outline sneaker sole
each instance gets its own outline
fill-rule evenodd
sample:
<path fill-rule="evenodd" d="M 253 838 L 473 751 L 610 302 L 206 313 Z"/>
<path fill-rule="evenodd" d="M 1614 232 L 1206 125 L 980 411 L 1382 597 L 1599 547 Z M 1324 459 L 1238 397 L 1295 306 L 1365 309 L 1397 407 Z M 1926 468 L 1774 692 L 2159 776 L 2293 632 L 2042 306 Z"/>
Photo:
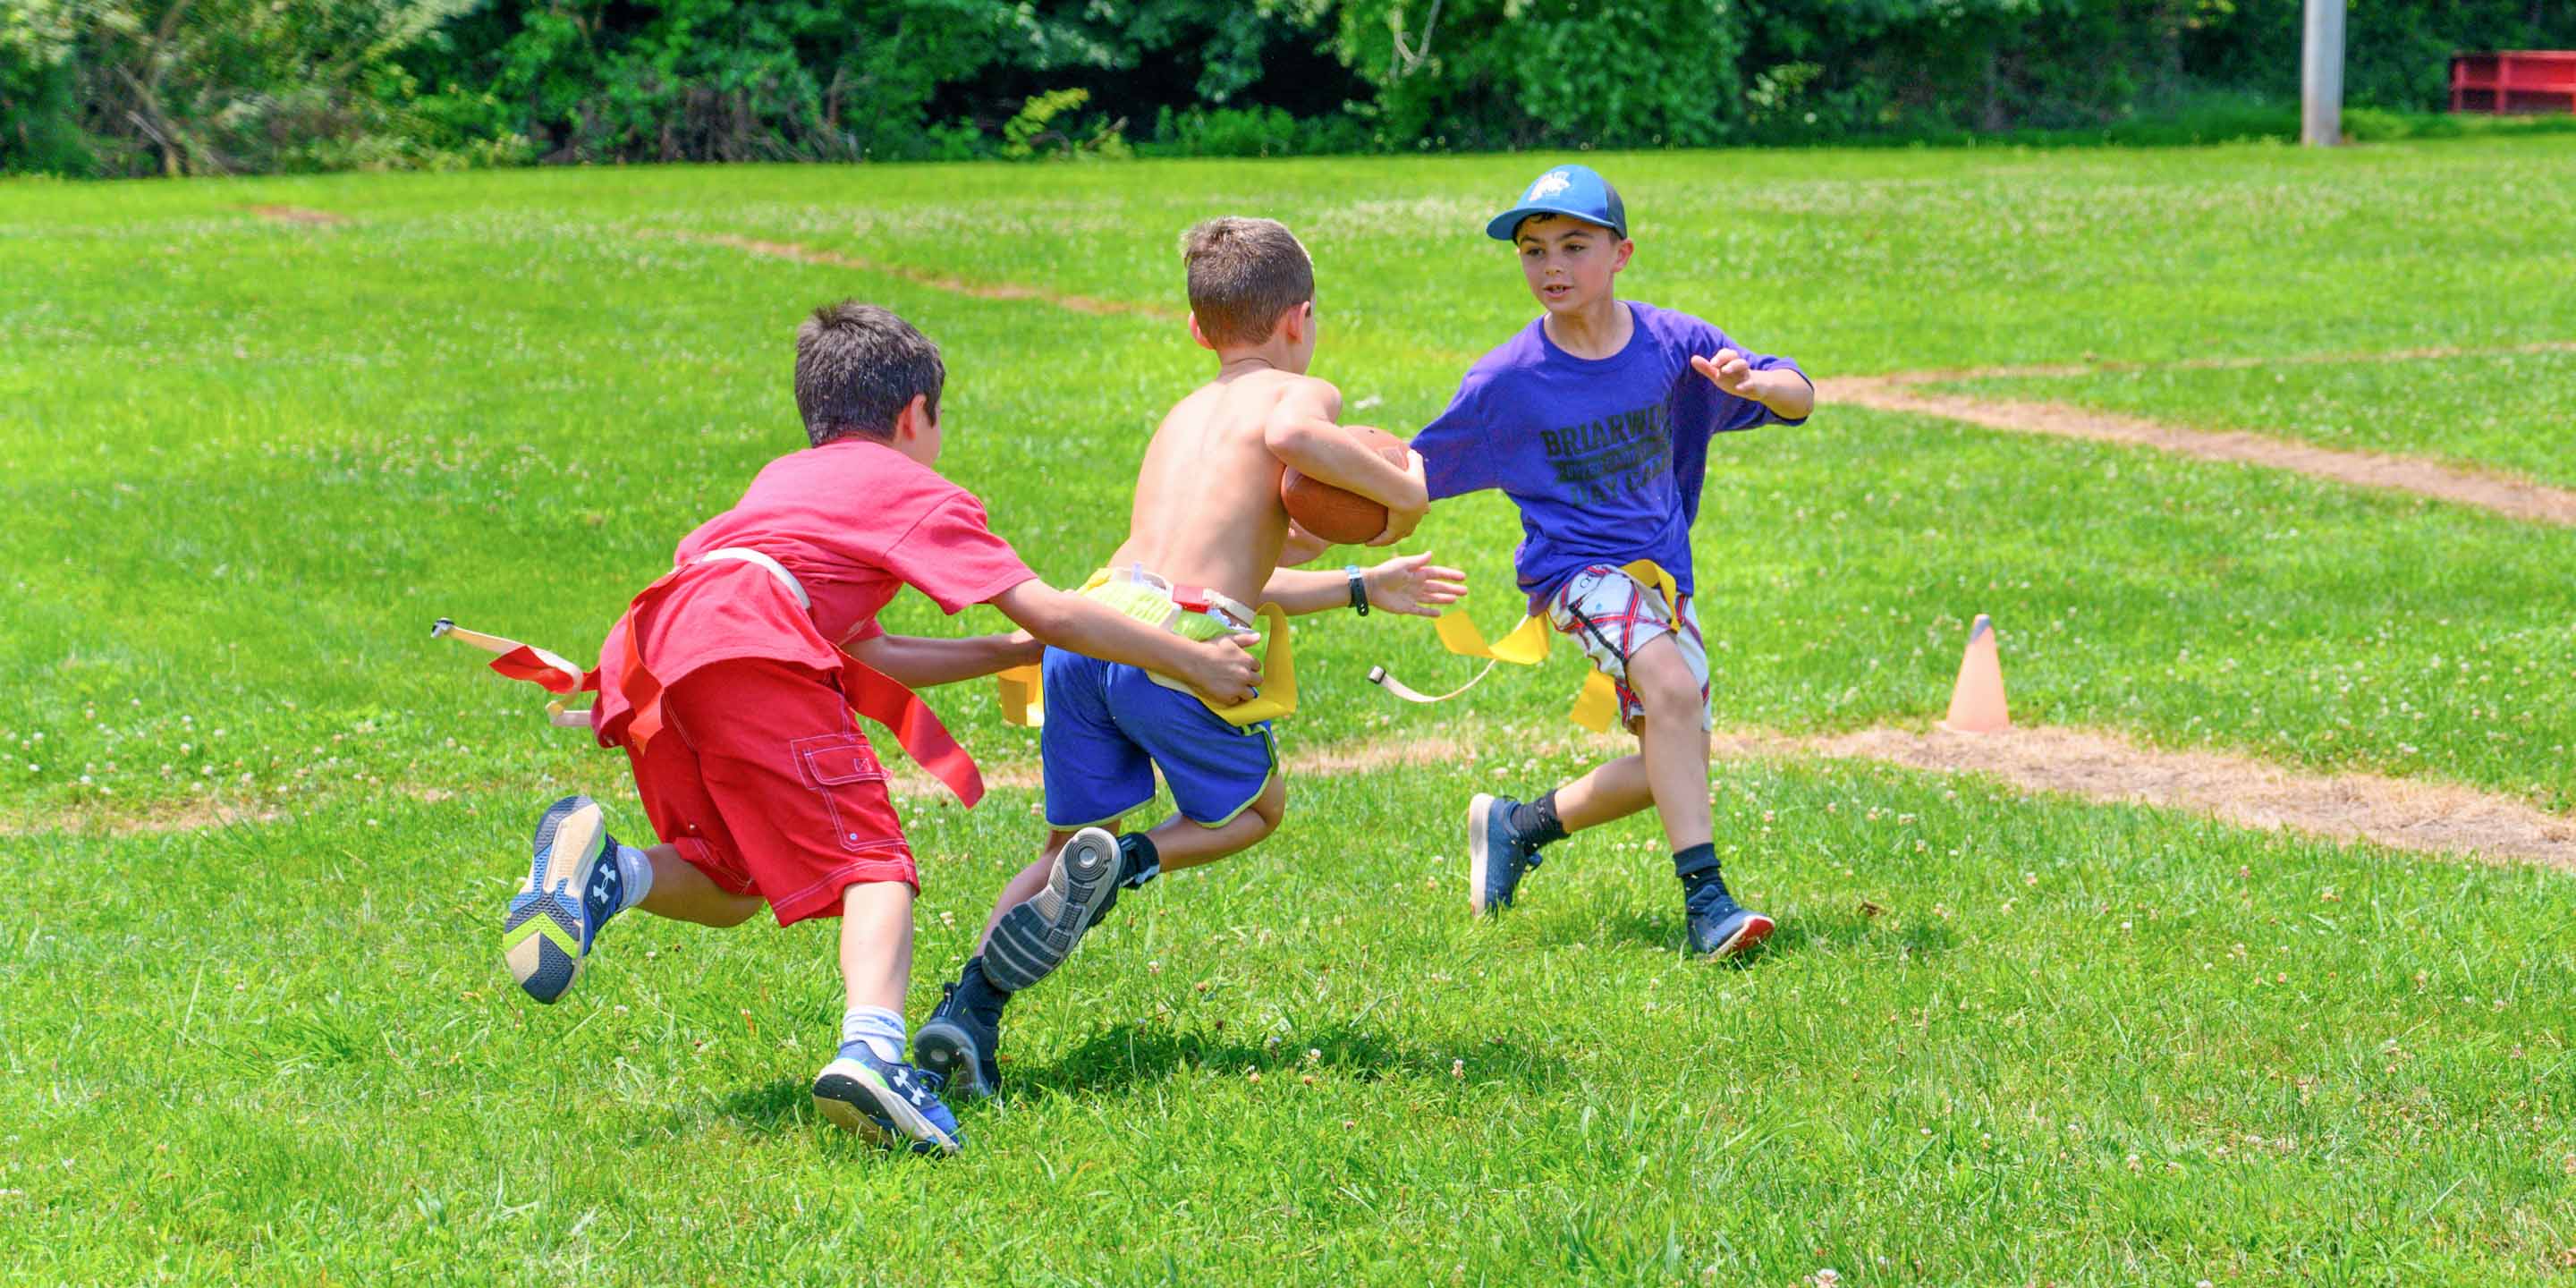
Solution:
<path fill-rule="evenodd" d="M 1470 900 L 1472 915 L 1481 916 L 1487 912 L 1486 894 L 1489 857 L 1488 846 L 1489 816 L 1496 799 L 1492 794 L 1479 793 L 1472 798 L 1468 812 Z"/>
<path fill-rule="evenodd" d="M 1775 922 L 1765 914 L 1753 914 L 1734 934 L 1705 954 L 1709 960 L 1721 960 L 1750 950 L 1768 938 L 1775 928 Z"/>
<path fill-rule="evenodd" d="M 976 1099 L 991 1098 L 999 1089 L 989 1084 L 981 1075 L 982 1053 L 973 1036 L 961 1026 L 945 1020 L 931 1020 L 913 1034 L 915 1063 L 944 1077 L 947 1086 Z"/>
<path fill-rule="evenodd" d="M 886 1147 L 954 1155 L 961 1145 L 892 1091 L 875 1071 L 855 1060 L 836 1059 L 819 1074 L 811 1093 L 817 1111 L 834 1125 L 869 1138 Z M 892 1137 L 874 1115 L 882 1113 L 904 1139 Z"/>
<path fill-rule="evenodd" d="M 548 1005 L 560 999 L 577 980 L 585 961 L 580 913 L 552 892 L 558 889 L 579 890 L 589 865 L 604 851 L 606 834 L 603 810 L 586 796 L 569 796 L 554 803 L 540 820 L 533 835 L 531 872 L 510 902 L 503 935 L 504 957 L 514 979 L 533 1000 Z"/>
<path fill-rule="evenodd" d="M 1101 828 L 1082 828 L 1059 851 L 1050 869 L 1047 887 L 1004 914 L 994 927 L 984 952 L 985 969 L 995 984 L 1013 993 L 1030 988 L 1060 967 L 1112 895 L 1119 866 L 1117 840 Z"/>

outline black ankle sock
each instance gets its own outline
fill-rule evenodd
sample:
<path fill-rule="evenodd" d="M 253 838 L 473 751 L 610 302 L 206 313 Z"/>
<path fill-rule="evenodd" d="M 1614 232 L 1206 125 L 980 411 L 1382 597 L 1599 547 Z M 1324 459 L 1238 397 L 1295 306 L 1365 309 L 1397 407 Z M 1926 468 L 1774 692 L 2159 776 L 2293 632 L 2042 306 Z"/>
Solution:
<path fill-rule="evenodd" d="M 1158 849 L 1148 836 L 1142 833 L 1128 833 L 1117 838 L 1122 860 L 1119 886 L 1129 889 L 1138 888 L 1157 877 L 1161 868 Z"/>
<path fill-rule="evenodd" d="M 980 954 L 970 958 L 963 969 L 955 993 L 955 1000 L 960 1008 L 988 1023 L 996 1022 L 1013 993 L 998 986 L 987 977 L 983 969 L 982 958 Z"/>
<path fill-rule="evenodd" d="M 1556 792 L 1552 790 L 1532 801 L 1516 804 L 1509 823 L 1515 833 L 1531 846 L 1543 846 L 1566 838 L 1568 834 L 1557 814 Z"/>
<path fill-rule="evenodd" d="M 1686 898 L 1696 895 L 1702 888 L 1714 886 L 1719 895 L 1724 895 L 1726 890 L 1712 843 L 1703 843 L 1675 852 L 1673 856 L 1676 875 L 1683 886 Z"/>

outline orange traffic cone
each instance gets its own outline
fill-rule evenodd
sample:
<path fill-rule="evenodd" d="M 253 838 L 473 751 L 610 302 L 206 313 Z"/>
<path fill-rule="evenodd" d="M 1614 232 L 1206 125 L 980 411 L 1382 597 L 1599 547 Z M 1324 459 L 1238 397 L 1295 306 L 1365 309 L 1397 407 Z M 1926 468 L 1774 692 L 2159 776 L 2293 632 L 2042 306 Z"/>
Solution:
<path fill-rule="evenodd" d="M 1974 620 L 1954 689 L 1954 694 L 1943 727 L 1954 732 L 1975 733 L 1999 732 L 2010 726 L 1997 642 L 1989 617 L 1980 613 Z"/>

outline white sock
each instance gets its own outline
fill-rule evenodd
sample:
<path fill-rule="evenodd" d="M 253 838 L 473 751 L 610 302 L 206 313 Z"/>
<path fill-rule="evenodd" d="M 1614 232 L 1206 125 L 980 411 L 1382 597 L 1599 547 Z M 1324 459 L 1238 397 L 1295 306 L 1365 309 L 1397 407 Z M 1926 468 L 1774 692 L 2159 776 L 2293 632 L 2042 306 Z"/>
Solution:
<path fill-rule="evenodd" d="M 653 881 L 653 866 L 646 852 L 619 842 L 616 855 L 622 895 L 619 910 L 623 911 L 640 903 L 650 891 Z"/>
<path fill-rule="evenodd" d="M 871 1006 L 854 1006 L 845 1011 L 841 1033 L 842 1043 L 864 1042 L 881 1059 L 890 1063 L 900 1062 L 908 1034 L 901 1013 L 887 1008 Z"/>

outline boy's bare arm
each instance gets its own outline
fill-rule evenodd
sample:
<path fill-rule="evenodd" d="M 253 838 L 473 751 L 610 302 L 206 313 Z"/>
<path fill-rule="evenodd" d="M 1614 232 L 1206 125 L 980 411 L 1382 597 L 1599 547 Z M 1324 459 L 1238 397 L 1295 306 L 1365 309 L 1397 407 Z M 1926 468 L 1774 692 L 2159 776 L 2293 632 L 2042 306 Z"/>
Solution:
<path fill-rule="evenodd" d="M 1361 573 L 1370 608 L 1408 615 L 1436 617 L 1442 608 L 1467 594 L 1464 570 L 1429 564 L 1429 553 L 1387 559 Z M 1295 616 L 1351 606 L 1347 572 L 1276 569 L 1262 590 L 1263 600 Z"/>
<path fill-rule="evenodd" d="M 1800 372 L 1785 367 L 1755 372 L 1741 353 L 1731 349 L 1722 349 L 1712 357 L 1692 356 L 1692 367 L 1723 391 L 1762 404 L 1784 420 L 1799 420 L 1811 415 L 1815 402 L 1815 386 Z"/>
<path fill-rule="evenodd" d="M 1141 667 L 1179 680 L 1219 705 L 1234 705 L 1253 697 L 1259 667 L 1243 645 L 1259 638 L 1248 635 L 1197 643 L 1128 617 L 1084 597 L 1060 591 L 1034 578 L 1017 584 L 988 602 L 1040 642 L 1098 659 Z"/>
<path fill-rule="evenodd" d="M 1276 457 L 1303 474 L 1386 505 L 1391 513 L 1418 516 L 1428 507 L 1427 487 L 1420 468 L 1400 468 L 1364 446 L 1332 418 L 1331 386 L 1319 380 L 1304 380 L 1282 394 L 1264 425 L 1265 444 Z M 1412 524 L 1393 525 L 1409 531 Z"/>
<path fill-rule="evenodd" d="M 1282 567 L 1300 566 L 1320 556 L 1334 544 L 1307 531 L 1292 518 L 1288 526 L 1286 536 L 1277 564 Z"/>
<path fill-rule="evenodd" d="M 843 652 L 909 688 L 929 687 L 991 675 L 1011 667 L 1039 662 L 1045 646 L 1025 631 L 1008 634 L 953 638 L 935 638 L 886 635 L 842 645 Z"/>

